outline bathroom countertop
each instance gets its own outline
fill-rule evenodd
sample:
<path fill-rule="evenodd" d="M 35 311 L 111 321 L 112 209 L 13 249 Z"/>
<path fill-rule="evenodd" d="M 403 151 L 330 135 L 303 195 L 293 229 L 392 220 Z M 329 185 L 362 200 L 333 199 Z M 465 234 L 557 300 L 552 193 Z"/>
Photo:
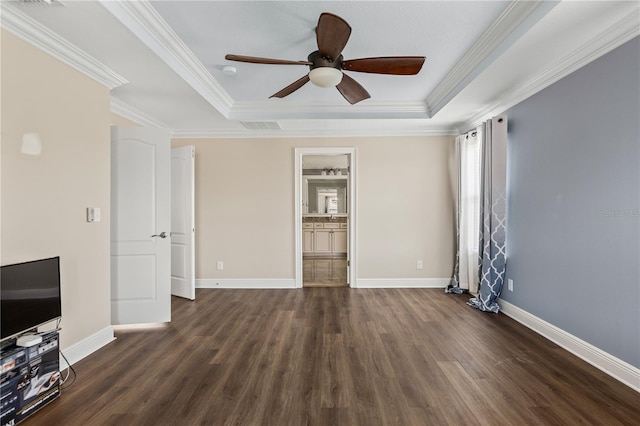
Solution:
<path fill-rule="evenodd" d="M 333 217 L 329 216 L 303 216 L 302 221 L 304 223 L 347 223 L 347 216 L 337 216 Z"/>

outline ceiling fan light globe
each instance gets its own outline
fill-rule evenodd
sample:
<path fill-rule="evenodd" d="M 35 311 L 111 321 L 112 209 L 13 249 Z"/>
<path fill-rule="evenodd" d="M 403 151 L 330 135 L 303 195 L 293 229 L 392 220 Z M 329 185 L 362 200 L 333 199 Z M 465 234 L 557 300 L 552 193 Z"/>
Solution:
<path fill-rule="evenodd" d="M 343 73 L 338 69 L 331 67 L 319 67 L 310 71 L 309 74 L 310 81 L 315 85 L 319 87 L 334 87 L 340 83 L 342 79 Z"/>

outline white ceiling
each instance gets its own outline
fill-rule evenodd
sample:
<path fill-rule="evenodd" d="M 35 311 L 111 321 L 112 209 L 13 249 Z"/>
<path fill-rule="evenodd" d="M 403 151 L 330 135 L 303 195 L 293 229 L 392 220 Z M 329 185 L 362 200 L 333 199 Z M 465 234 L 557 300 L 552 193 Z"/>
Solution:
<path fill-rule="evenodd" d="M 640 33 L 640 2 L 594 1 L 408 1 L 74 1 L 29 1 L 2 1 L 2 27 L 39 46 L 112 88 L 112 110 L 142 124 L 170 128 L 176 137 L 319 136 L 400 135 L 458 133 L 507 108 Z M 351 106 L 335 88 L 325 89 L 308 84 L 282 100 L 268 97 L 309 72 L 305 65 L 263 65 L 225 61 L 225 53 L 302 61 L 317 48 L 314 30 L 321 12 L 331 12 L 344 18 L 353 29 L 343 53 L 345 59 L 381 56 L 427 56 L 422 72 L 415 76 L 393 76 L 350 72 L 351 76 L 369 91 L 371 98 Z M 221 72 L 224 65 L 236 66 L 237 74 L 231 77 Z"/>

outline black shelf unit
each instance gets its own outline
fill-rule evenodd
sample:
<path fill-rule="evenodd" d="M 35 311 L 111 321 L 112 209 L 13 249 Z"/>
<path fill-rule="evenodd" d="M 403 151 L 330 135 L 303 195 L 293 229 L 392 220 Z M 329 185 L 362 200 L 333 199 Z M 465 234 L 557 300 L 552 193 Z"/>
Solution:
<path fill-rule="evenodd" d="M 42 342 L 29 347 L 18 347 L 13 340 L 2 347 L 0 359 L 1 374 L 0 379 L 0 426 L 14 426 L 54 400 L 60 395 L 59 340 L 59 335 L 57 331 L 42 334 Z"/>

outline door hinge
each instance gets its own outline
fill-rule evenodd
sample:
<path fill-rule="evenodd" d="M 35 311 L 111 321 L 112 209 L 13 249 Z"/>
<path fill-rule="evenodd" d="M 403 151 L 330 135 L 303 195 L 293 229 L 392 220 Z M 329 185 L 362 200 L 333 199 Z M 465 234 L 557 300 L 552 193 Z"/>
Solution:
<path fill-rule="evenodd" d="M 350 264 L 350 260 L 347 260 L 347 265 L 349 268 Z"/>

